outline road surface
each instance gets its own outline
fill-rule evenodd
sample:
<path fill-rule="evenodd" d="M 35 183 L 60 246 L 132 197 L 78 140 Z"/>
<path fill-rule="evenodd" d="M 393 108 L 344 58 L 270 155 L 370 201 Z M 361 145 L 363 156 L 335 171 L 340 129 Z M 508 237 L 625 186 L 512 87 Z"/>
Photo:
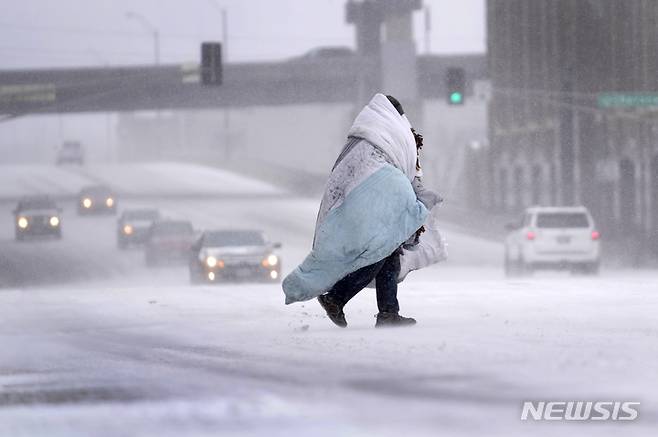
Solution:
<path fill-rule="evenodd" d="M 285 306 L 279 284 L 190 286 L 184 266 L 146 269 L 141 251 L 116 249 L 114 217 L 77 217 L 71 196 L 89 180 L 115 181 L 125 195 L 120 206 L 154 205 L 171 217 L 189 218 L 198 229 L 218 227 L 258 227 L 283 244 L 284 273 L 301 261 L 311 243 L 317 201 L 294 197 L 253 181 L 253 186 L 218 171 L 171 164 L 149 168 L 150 179 L 144 180 L 141 169 L 99 169 L 90 173 L 42 168 L 25 169 L 39 176 L 28 186 L 6 175 L 0 216 L 0 326 L 0 436 L 48 436 L 387 435 L 652 435 L 658 427 L 658 282 L 654 271 L 604 271 L 600 277 L 575 277 L 558 273 L 513 280 L 504 280 L 500 267 L 500 244 L 468 235 L 454 225 L 445 224 L 451 261 L 410 275 L 400 288 L 401 311 L 420 320 L 418 326 L 397 330 L 374 330 L 375 299 L 372 290 L 361 293 L 346 308 L 348 329 L 333 327 L 316 302 Z M 633 422 L 577 423 L 520 421 L 522 401 L 604 400 L 641 402 L 639 419 Z M 14 242 L 10 197 L 28 192 L 42 192 L 49 187 L 62 199 L 64 240 Z"/>

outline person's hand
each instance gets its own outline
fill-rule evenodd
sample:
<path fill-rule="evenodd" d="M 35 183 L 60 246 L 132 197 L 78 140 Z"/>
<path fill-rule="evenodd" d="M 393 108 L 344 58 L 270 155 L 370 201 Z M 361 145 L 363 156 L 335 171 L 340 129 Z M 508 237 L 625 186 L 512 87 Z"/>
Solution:
<path fill-rule="evenodd" d="M 416 231 L 415 238 L 415 244 L 417 244 L 419 243 L 419 239 L 422 233 L 424 233 L 426 230 L 424 225 Z"/>

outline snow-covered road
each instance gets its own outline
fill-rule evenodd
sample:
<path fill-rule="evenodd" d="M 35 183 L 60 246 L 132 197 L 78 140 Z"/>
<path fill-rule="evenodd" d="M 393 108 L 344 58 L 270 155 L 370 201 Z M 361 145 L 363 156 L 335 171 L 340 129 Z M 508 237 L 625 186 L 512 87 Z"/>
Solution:
<path fill-rule="evenodd" d="M 598 278 L 548 274 L 512 281 L 502 278 L 499 244 L 470 236 L 446 224 L 452 261 L 411 275 L 400 288 L 401 311 L 420 320 L 416 327 L 398 330 L 374 330 L 375 299 L 372 290 L 361 293 L 345 308 L 350 326 L 343 330 L 331 325 L 315 301 L 286 307 L 278 285 L 246 285 L 189 286 L 185 267 L 145 269 L 141 252 L 115 249 L 115 218 L 77 218 L 72 204 L 64 203 L 64 240 L 13 242 L 9 202 L 0 206 L 0 270 L 4 288 L 0 288 L 0 436 L 55 436 L 382 435 L 434 436 L 439 435 L 654 435 L 658 425 L 658 284 L 656 272 L 606 271 Z M 193 200 L 158 198 L 127 201 L 123 204 L 153 204 L 171 216 L 188 218 L 199 228 L 235 226 L 264 228 L 273 240 L 283 242 L 284 271 L 301 260 L 310 244 L 317 205 L 313 200 L 263 193 L 258 186 L 251 196 Z M 640 418 L 634 422 L 577 423 L 520 421 L 521 405 L 525 400 L 598 400 L 641 401 Z"/>

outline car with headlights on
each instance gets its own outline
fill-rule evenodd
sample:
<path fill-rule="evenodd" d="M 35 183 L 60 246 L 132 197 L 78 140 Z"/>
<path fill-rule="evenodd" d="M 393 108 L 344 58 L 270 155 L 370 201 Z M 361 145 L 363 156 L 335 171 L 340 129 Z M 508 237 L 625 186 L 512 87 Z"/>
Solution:
<path fill-rule="evenodd" d="M 160 212 L 156 209 L 143 209 L 128 209 L 123 211 L 117 222 L 117 244 L 120 250 L 132 245 L 142 245 L 146 242 L 151 225 L 156 221 L 160 219 Z"/>
<path fill-rule="evenodd" d="M 103 185 L 87 186 L 81 190 L 78 196 L 78 215 L 104 214 L 115 214 L 117 207 L 117 201 L 115 193 L 108 187 Z"/>
<path fill-rule="evenodd" d="M 16 240 L 23 240 L 29 236 L 52 236 L 56 238 L 61 238 L 61 210 L 56 204 L 54 200 L 47 196 L 28 196 L 21 199 L 13 212 L 15 227 L 15 236 Z"/>
<path fill-rule="evenodd" d="M 255 230 L 213 230 L 204 232 L 191 249 L 189 264 L 190 279 L 192 283 L 231 281 L 265 281 L 270 282 L 279 280 L 281 271 L 281 260 L 276 250 L 281 248 L 281 243 L 270 243 L 261 231 Z"/>
<path fill-rule="evenodd" d="M 153 223 L 150 227 L 146 238 L 145 249 L 145 261 L 147 266 L 154 266 L 166 263 L 174 263 L 185 264 L 189 255 L 189 252 L 195 240 L 196 235 L 192 225 L 189 221 L 179 220 L 161 220 Z"/>
<path fill-rule="evenodd" d="M 529 273 L 539 269 L 567 269 L 573 272 L 581 272 L 587 274 L 597 274 L 600 266 L 600 234 L 589 211 L 583 206 L 576 207 L 533 207 L 526 210 L 520 222 L 515 224 L 509 224 L 506 228 L 510 231 L 505 241 L 505 271 L 508 276 L 516 276 Z"/>

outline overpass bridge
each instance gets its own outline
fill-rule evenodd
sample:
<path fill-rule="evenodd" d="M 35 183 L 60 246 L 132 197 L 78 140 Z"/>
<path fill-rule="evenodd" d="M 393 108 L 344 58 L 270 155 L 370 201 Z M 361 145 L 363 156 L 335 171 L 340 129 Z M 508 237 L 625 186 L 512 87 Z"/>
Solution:
<path fill-rule="evenodd" d="M 224 67 L 224 84 L 218 87 L 204 87 L 199 82 L 199 64 L 183 64 L 177 65 L 0 71 L 0 112 L 4 119 L 33 114 L 129 111 L 161 109 L 190 109 L 281 105 L 311 103 L 356 102 L 364 85 L 372 89 L 369 73 L 379 68 L 374 58 L 355 56 L 346 58 L 313 60 L 297 59 L 284 62 L 229 64 Z M 482 55 L 457 55 L 453 56 L 419 56 L 417 60 L 418 88 L 422 100 L 444 96 L 444 71 L 450 67 L 464 67 L 469 82 L 486 78 L 486 57 Z"/>

